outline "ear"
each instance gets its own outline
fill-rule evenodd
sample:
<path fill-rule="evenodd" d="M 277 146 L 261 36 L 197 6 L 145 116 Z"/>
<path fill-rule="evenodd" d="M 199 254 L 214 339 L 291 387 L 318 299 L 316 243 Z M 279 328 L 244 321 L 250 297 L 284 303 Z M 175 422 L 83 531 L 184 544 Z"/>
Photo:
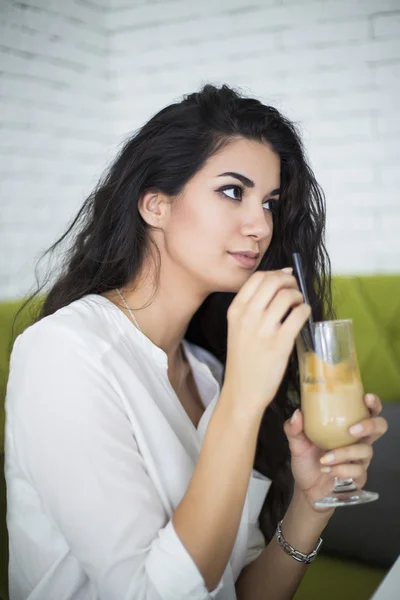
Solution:
<path fill-rule="evenodd" d="M 156 191 L 148 191 L 143 194 L 139 201 L 138 209 L 142 217 L 147 224 L 156 227 L 163 227 L 165 224 L 170 212 L 170 200 L 164 195 Z"/>

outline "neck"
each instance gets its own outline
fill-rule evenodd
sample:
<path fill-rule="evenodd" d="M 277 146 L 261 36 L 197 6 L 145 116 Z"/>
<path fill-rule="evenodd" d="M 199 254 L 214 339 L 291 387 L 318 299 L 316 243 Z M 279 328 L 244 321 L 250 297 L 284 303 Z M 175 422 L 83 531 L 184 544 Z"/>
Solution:
<path fill-rule="evenodd" d="M 141 280 L 133 286 L 128 284 L 119 289 L 127 304 L 133 313 L 143 334 L 166 353 L 169 366 L 174 374 L 182 368 L 182 357 L 180 346 L 192 317 L 204 300 L 207 295 L 195 295 L 193 291 L 193 284 L 185 285 L 183 280 L 179 286 L 179 278 L 170 276 L 164 278 L 161 274 L 156 288 L 149 277 Z M 102 294 L 114 303 L 131 319 L 130 315 L 116 290 Z"/>

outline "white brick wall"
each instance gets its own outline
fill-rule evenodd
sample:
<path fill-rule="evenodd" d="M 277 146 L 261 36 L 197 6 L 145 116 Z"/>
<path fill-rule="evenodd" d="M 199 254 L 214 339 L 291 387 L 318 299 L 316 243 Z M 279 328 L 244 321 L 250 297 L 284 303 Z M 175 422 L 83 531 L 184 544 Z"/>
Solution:
<path fill-rule="evenodd" d="M 15 297 L 29 290 L 34 282 L 33 267 L 38 256 L 59 237 L 85 197 L 89 193 L 107 158 L 108 140 L 111 128 L 108 106 L 108 36 L 105 29 L 105 7 L 93 3 L 68 0 L 27 0 L 23 2 L 2 0 L 0 13 L 0 297 Z"/>
<path fill-rule="evenodd" d="M 328 208 L 328 245 L 335 273 L 400 271 L 400 207 L 399 202 L 400 120 L 398 102 L 400 87 L 400 0 L 252 0 L 110 0 L 4 0 L 0 5 L 0 175 L 1 179 L 0 268 L 0 297 L 14 297 L 31 287 L 33 258 L 52 242 L 75 213 L 122 138 L 165 105 L 207 82 L 232 84 L 277 107 L 300 124 L 313 167 L 326 192 Z"/>

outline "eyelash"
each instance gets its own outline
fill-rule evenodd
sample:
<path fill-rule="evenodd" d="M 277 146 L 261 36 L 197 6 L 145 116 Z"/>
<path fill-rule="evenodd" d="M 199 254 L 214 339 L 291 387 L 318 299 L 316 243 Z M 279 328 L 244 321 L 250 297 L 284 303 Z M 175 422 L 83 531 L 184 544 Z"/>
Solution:
<path fill-rule="evenodd" d="M 226 198 L 227 198 L 234 201 L 235 202 L 239 202 L 243 199 L 241 198 L 232 198 L 224 193 L 225 191 L 233 189 L 238 190 L 238 188 L 241 192 L 242 196 L 245 190 L 244 186 L 239 185 L 235 184 L 237 185 L 228 185 L 224 186 L 217 190 L 220 193 Z M 264 202 L 263 204 L 267 203 L 271 204 L 270 208 L 265 209 L 265 210 L 269 210 L 271 212 L 275 212 L 277 207 L 277 204 L 278 200 L 276 199 L 271 199 L 269 200 Z"/>

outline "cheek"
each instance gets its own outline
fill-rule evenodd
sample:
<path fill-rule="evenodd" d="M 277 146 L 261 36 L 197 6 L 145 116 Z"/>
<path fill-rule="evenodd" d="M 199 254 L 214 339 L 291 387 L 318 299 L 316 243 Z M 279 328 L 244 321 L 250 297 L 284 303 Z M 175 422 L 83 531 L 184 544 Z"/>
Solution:
<path fill-rule="evenodd" d="M 273 232 L 274 226 L 274 221 L 272 213 L 268 213 L 267 220 L 270 230 L 269 241 L 271 240 Z"/>
<path fill-rule="evenodd" d="M 228 225 L 226 215 L 219 208 L 218 203 L 211 203 L 203 199 L 203 202 L 199 201 L 194 205 L 190 205 L 183 207 L 179 213 L 175 226 L 174 224 L 175 233 L 180 240 L 184 239 L 190 243 L 190 247 L 196 247 L 201 246 L 203 251 L 211 251 L 213 244 L 218 246 L 218 242 L 223 243 L 223 233 L 226 229 Z"/>

